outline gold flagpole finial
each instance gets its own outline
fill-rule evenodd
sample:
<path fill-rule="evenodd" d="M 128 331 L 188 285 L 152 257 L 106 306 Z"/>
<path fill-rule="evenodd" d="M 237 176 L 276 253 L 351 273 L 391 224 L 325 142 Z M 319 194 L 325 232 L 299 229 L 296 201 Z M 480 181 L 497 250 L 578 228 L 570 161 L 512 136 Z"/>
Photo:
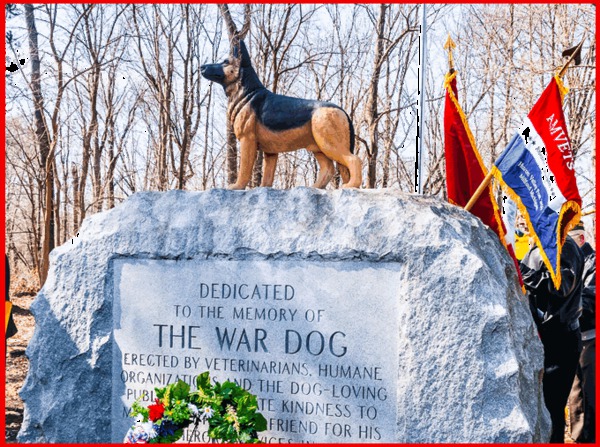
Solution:
<path fill-rule="evenodd" d="M 453 57 L 452 50 L 456 48 L 456 44 L 455 43 L 452 39 L 449 33 L 446 41 L 443 48 L 448 51 L 449 69 L 450 73 L 454 72 L 454 61 Z"/>
<path fill-rule="evenodd" d="M 581 58 L 581 50 L 586 38 L 587 34 L 586 32 L 581 42 L 578 45 L 563 52 L 563 56 L 569 55 L 569 58 L 558 73 L 558 77 L 562 78 L 567 69 L 574 60 L 577 66 L 580 64 Z"/>

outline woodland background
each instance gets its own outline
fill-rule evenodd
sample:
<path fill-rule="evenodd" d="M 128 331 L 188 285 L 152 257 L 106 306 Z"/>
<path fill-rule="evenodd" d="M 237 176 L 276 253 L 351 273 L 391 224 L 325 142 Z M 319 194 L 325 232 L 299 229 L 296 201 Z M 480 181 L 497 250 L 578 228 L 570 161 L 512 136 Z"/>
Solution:
<path fill-rule="evenodd" d="M 112 208 L 137 191 L 181 189 L 193 191 L 225 187 L 236 174 L 235 147 L 225 121 L 226 98 L 222 89 L 199 76 L 200 64 L 225 59 L 229 50 L 228 33 L 218 6 L 209 4 L 113 5 L 6 5 L 6 158 L 5 215 L 6 248 L 16 280 L 35 291 L 46 278 L 49 251 L 76 235 L 84 217 Z M 357 132 L 356 152 L 363 161 L 364 188 L 394 188 L 414 193 L 416 148 L 420 17 L 422 5 L 405 4 L 331 5 L 252 5 L 249 17 L 245 5 L 230 5 L 231 16 L 239 28 L 247 18 L 251 25 L 246 40 L 256 71 L 266 87 L 277 93 L 336 102 L 349 113 Z M 458 46 L 454 52 L 460 100 L 487 167 L 498 157 L 555 72 L 565 61 L 561 52 L 586 38 L 581 65 L 568 70 L 564 81 L 571 88 L 564 105 L 576 161 L 577 179 L 585 211 L 595 209 L 596 53 L 596 10 L 593 4 L 427 5 L 429 55 L 426 86 L 424 193 L 445 198 L 445 166 L 443 152 L 443 81 L 449 65 L 443 46 L 449 32 Z M 303 150 L 280 156 L 274 188 L 309 186 L 316 180 L 317 166 L 312 155 Z M 590 234 L 595 234 L 595 213 L 585 218 Z M 256 169 L 253 185 L 260 183 L 260 171 Z M 338 177 L 328 188 L 337 187 Z"/>

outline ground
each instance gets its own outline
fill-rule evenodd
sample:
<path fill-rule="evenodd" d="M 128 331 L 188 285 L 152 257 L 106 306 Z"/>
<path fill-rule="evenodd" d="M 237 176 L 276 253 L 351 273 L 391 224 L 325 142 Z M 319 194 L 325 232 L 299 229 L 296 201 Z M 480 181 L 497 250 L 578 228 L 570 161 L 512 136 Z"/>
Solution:
<path fill-rule="evenodd" d="M 25 350 L 33 334 L 35 323 L 29 308 L 35 296 L 30 290 L 23 290 L 10 296 L 13 303 L 13 317 L 18 330 L 17 334 L 7 340 L 6 371 L 6 443 L 15 443 L 17 434 L 21 426 L 23 418 L 23 403 L 18 394 L 24 382 L 28 368 L 28 361 L 25 355 Z"/>

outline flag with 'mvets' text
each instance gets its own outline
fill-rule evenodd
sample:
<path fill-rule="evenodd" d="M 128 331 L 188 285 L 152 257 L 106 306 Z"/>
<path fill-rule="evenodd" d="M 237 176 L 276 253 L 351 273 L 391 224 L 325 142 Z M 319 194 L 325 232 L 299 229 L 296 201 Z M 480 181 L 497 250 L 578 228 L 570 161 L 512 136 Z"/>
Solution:
<path fill-rule="evenodd" d="M 568 232 L 580 219 L 581 211 L 581 199 L 576 183 L 573 154 L 562 107 L 563 96 L 567 93 L 559 77 L 555 76 L 531 110 L 518 132 L 513 137 L 493 168 L 494 176 L 504 183 L 510 195 L 516 202 L 527 221 L 530 233 L 534 238 L 552 278 L 555 287 L 559 288 L 561 283 L 560 262 L 561 249 Z"/>

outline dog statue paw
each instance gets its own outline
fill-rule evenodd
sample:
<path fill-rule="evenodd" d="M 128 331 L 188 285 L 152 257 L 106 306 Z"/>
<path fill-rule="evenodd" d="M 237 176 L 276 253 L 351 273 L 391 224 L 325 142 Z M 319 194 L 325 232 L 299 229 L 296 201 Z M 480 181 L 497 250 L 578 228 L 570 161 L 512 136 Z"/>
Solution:
<path fill-rule="evenodd" d="M 241 185 L 237 183 L 233 183 L 228 185 L 227 189 L 232 190 L 245 190 L 246 186 L 247 185 Z"/>

